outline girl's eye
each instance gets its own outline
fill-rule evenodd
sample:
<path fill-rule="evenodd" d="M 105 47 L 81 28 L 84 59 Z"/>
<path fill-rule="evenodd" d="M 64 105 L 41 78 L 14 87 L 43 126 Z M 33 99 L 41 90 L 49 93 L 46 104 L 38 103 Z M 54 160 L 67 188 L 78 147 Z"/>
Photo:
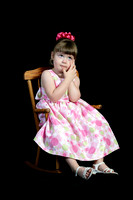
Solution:
<path fill-rule="evenodd" d="M 62 59 L 63 55 L 64 54 L 59 54 L 59 58 L 60 56 Z"/>
<path fill-rule="evenodd" d="M 69 60 L 72 60 L 72 57 L 68 57 Z"/>

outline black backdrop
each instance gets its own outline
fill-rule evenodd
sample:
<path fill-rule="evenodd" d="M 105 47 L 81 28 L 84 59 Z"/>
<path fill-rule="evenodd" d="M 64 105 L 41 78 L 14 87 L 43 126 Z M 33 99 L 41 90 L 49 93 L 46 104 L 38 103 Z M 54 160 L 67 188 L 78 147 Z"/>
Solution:
<path fill-rule="evenodd" d="M 115 19 L 112 21 L 96 21 L 96 23 L 89 24 L 89 27 L 86 23 L 80 28 L 79 26 L 75 27 L 63 26 L 56 27 L 43 25 L 35 23 L 37 25 L 30 21 L 26 23 L 20 23 L 15 30 L 14 34 L 15 42 L 15 53 L 13 52 L 12 58 L 14 67 L 11 68 L 11 73 L 8 74 L 11 79 L 11 84 L 13 84 L 13 89 L 11 99 L 11 112 L 13 112 L 13 116 L 10 120 L 14 135 L 9 137 L 13 138 L 11 143 L 13 151 L 11 161 L 16 174 L 19 181 L 19 183 L 24 176 L 25 181 L 28 181 L 28 176 L 25 170 L 24 160 L 30 159 L 33 160 L 35 152 L 36 145 L 33 140 L 36 133 L 27 85 L 23 78 L 24 72 L 28 70 L 43 66 L 48 66 L 49 64 L 50 54 L 54 44 L 57 32 L 65 31 L 70 32 L 76 37 L 76 41 L 79 51 L 76 63 L 77 69 L 79 72 L 81 83 L 80 90 L 81 88 L 81 98 L 88 102 L 90 104 L 101 104 L 104 106 L 100 111 L 108 121 L 116 137 L 121 148 L 122 144 L 122 134 L 124 131 L 123 124 L 124 126 L 123 109 L 123 90 L 124 86 L 123 79 L 123 68 L 124 62 L 122 54 L 123 44 L 122 40 L 123 34 L 123 28 L 119 22 Z M 106 158 L 108 164 L 121 174 L 121 163 L 120 159 L 122 150 L 120 149 Z M 120 178 L 116 180 L 110 179 L 109 180 L 120 184 Z M 30 179 L 34 181 L 35 176 L 30 176 Z M 102 182 L 103 179 L 100 176 L 100 181 Z M 9 85 L 9 91 L 10 89 L 10 83 Z"/>

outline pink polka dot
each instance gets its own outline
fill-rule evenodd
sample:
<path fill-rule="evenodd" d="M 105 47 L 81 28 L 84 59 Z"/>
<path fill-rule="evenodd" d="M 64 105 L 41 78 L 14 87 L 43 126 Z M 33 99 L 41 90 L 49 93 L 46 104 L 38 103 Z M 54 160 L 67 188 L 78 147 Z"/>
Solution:
<path fill-rule="evenodd" d="M 85 117 L 88 113 L 88 111 L 84 109 L 83 111 L 82 109 L 82 115 Z"/>
<path fill-rule="evenodd" d="M 90 111 L 93 111 L 94 109 L 95 108 L 89 105 L 85 107 L 87 108 L 86 109 Z"/>
<path fill-rule="evenodd" d="M 58 144 L 58 139 L 56 138 L 52 138 L 51 142 L 52 146 L 57 146 Z"/>
<path fill-rule="evenodd" d="M 106 142 L 109 147 L 111 144 L 111 143 L 110 139 L 106 138 Z"/>
<path fill-rule="evenodd" d="M 75 145 L 73 145 L 72 148 L 75 153 L 78 151 L 78 147 Z"/>
<path fill-rule="evenodd" d="M 89 150 L 88 146 L 86 149 L 85 147 L 85 151 L 88 152 Z"/>
<path fill-rule="evenodd" d="M 63 156 L 66 157 L 68 155 L 65 153 L 63 153 Z"/>
<path fill-rule="evenodd" d="M 59 125 L 59 121 L 56 119 L 52 118 L 52 123 L 55 125 Z"/>
<path fill-rule="evenodd" d="M 92 146 L 89 150 L 89 153 L 92 154 L 94 153 L 96 149 L 94 149 L 96 148 Z"/>
<path fill-rule="evenodd" d="M 107 138 L 103 137 L 103 139 L 106 143 L 109 147 L 111 144 L 111 142 L 109 138 Z"/>
<path fill-rule="evenodd" d="M 97 126 L 102 126 L 102 122 L 100 120 L 96 120 L 95 122 Z"/>
<path fill-rule="evenodd" d="M 112 132 L 110 127 L 108 128 L 109 132 Z"/>

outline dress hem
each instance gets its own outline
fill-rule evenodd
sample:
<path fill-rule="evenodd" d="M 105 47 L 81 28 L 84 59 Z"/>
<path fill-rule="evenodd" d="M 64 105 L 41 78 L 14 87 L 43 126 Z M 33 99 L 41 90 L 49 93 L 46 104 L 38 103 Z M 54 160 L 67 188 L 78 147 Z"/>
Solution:
<path fill-rule="evenodd" d="M 46 150 L 45 148 L 45 150 L 36 142 L 38 141 L 33 140 L 35 141 L 37 145 L 39 145 L 40 148 L 47 153 L 51 155 L 64 157 L 65 158 L 70 158 L 80 161 L 93 161 L 103 158 L 108 155 L 114 152 L 115 151 L 120 149 L 120 147 L 115 148 L 110 152 L 105 155 L 98 157 L 94 159 L 95 158 L 91 159 L 81 159 L 74 157 L 68 156 L 64 156 L 60 154 L 51 153 L 51 152 Z"/>

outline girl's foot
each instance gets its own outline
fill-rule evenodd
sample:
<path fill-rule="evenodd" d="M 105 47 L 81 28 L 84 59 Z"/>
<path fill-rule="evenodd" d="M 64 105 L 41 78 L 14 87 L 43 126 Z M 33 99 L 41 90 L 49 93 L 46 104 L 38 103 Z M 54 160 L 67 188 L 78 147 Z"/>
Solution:
<path fill-rule="evenodd" d="M 81 177 L 85 179 L 89 179 L 91 176 L 93 172 L 93 168 L 89 167 L 84 168 L 86 167 L 79 167 L 76 169 L 75 176 L 77 176 L 77 174 Z"/>
<path fill-rule="evenodd" d="M 97 163 L 93 164 L 93 168 L 97 174 L 98 173 L 111 174 L 119 174 L 113 171 L 115 170 L 109 168 L 104 162 L 100 162 L 102 163 Z"/>

